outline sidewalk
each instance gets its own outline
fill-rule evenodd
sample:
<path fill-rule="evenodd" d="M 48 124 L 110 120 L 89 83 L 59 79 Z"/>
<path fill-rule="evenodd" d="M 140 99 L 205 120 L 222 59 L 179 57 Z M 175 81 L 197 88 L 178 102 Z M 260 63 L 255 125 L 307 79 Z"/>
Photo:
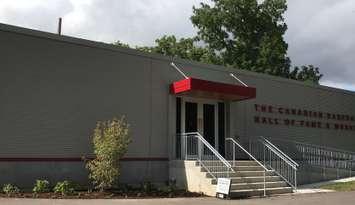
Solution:
<path fill-rule="evenodd" d="M 3 205 L 102 205 L 152 205 L 221 205 L 227 205 L 231 204 L 242 205 L 335 205 L 339 204 L 346 205 L 354 205 L 355 192 L 333 192 L 329 193 L 303 194 L 296 195 L 298 194 L 285 195 L 265 198 L 260 198 L 237 200 L 223 200 L 212 198 L 186 198 L 164 199 L 125 199 L 111 200 L 107 199 L 91 200 L 72 200 L 36 199 L 6 199 L 4 198 L 0 199 L 0 204 Z"/>

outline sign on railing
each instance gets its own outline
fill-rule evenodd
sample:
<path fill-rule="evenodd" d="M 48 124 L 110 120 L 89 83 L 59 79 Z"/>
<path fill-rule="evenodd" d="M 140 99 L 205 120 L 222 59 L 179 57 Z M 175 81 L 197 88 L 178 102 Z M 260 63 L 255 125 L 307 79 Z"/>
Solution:
<path fill-rule="evenodd" d="M 231 185 L 231 179 L 227 178 L 218 178 L 217 181 L 216 193 L 218 198 L 225 198 L 229 196 L 230 189 Z"/>

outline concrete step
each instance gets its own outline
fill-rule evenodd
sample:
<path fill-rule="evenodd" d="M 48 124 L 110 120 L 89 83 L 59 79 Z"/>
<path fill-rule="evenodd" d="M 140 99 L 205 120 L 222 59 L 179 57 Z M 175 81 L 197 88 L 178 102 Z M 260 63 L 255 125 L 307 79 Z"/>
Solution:
<path fill-rule="evenodd" d="M 232 167 L 234 171 L 238 172 L 239 171 L 263 171 L 264 169 L 263 167 L 259 166 L 234 166 L 236 167 Z M 208 166 L 206 167 L 201 167 L 201 171 L 206 173 L 208 168 L 208 171 L 213 172 L 224 171 L 228 171 L 228 168 L 224 166 Z"/>
<path fill-rule="evenodd" d="M 231 179 L 232 181 L 232 185 L 234 183 L 251 183 L 264 182 L 264 177 L 262 176 L 259 176 L 255 177 L 232 177 Z M 266 176 L 265 179 L 266 182 L 269 182 L 282 181 L 281 177 L 277 176 Z M 211 182 L 213 184 L 217 184 L 217 179 L 212 179 Z"/>
<path fill-rule="evenodd" d="M 227 161 L 233 166 L 259 166 L 259 165 L 256 161 L 250 160 L 239 160 L 237 161 Z"/>
<path fill-rule="evenodd" d="M 239 161 L 235 161 L 234 164 L 236 166 L 258 166 L 259 164 L 257 162 L 248 160 L 237 160 Z M 207 160 L 203 161 L 203 163 L 205 166 L 218 166 L 218 165 L 222 166 L 224 164 L 220 161 L 212 160 Z M 232 165 L 233 165 L 233 162 L 231 161 L 227 161 Z M 199 162 L 196 162 L 196 165 L 199 165 Z"/>
<path fill-rule="evenodd" d="M 232 167 L 234 171 L 263 171 L 264 169 L 264 168 L 258 165 L 254 166 L 234 166 Z"/>
<path fill-rule="evenodd" d="M 231 172 L 229 173 L 225 171 L 221 171 L 223 172 L 212 172 L 212 174 L 218 178 L 219 177 L 251 177 L 264 176 L 264 171 L 239 171 L 232 173 Z M 266 172 L 265 175 L 268 176 L 275 176 L 275 173 L 273 172 Z M 205 177 L 212 178 L 214 177 L 209 173 L 207 172 Z"/>
<path fill-rule="evenodd" d="M 264 189 L 247 189 L 243 190 L 234 190 L 230 192 L 230 197 L 233 198 L 240 198 L 258 196 L 263 196 L 264 194 Z M 274 188 L 267 188 L 266 191 L 266 195 L 284 194 L 288 193 L 292 193 L 293 191 L 291 187 L 276 187 Z"/>
<path fill-rule="evenodd" d="M 255 183 L 232 183 L 231 186 L 231 190 L 240 190 L 257 189 L 263 189 L 264 187 L 264 183 L 262 182 L 259 182 Z M 273 188 L 282 187 L 286 187 L 288 186 L 286 182 L 282 181 L 278 181 L 274 182 L 266 182 L 265 184 L 266 188 Z"/>

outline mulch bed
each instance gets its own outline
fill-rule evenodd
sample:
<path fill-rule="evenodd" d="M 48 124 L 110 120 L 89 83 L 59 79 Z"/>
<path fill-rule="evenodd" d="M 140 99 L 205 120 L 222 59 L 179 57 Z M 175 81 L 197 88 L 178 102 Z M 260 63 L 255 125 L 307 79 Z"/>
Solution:
<path fill-rule="evenodd" d="M 202 197 L 204 194 L 182 191 L 175 191 L 174 193 L 156 192 L 145 193 L 139 192 L 131 192 L 123 193 L 118 191 L 104 192 L 94 192 L 82 191 L 78 191 L 71 195 L 63 196 L 59 194 L 51 192 L 49 193 L 40 193 L 36 195 L 32 193 L 23 193 L 13 194 L 10 196 L 5 195 L 7 194 L 0 193 L 0 198 L 35 198 L 58 199 L 127 199 L 148 198 L 167 198 L 190 197 Z"/>

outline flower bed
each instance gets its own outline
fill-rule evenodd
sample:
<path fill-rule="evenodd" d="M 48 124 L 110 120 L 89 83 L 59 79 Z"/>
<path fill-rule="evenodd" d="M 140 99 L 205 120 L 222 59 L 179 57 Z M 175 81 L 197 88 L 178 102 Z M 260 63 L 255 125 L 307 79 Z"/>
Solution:
<path fill-rule="evenodd" d="M 187 192 L 184 190 L 177 190 L 173 192 L 153 191 L 148 193 L 142 192 L 138 190 L 125 192 L 119 191 L 115 191 L 95 192 L 81 191 L 77 191 L 72 194 L 68 195 L 63 195 L 59 193 L 50 192 L 48 193 L 41 193 L 35 194 L 31 192 L 24 192 L 16 193 L 9 195 L 2 193 L 0 195 L 3 199 L 4 197 L 19 198 L 41 198 L 64 199 L 114 199 L 137 198 L 167 198 L 190 197 L 201 197 L 204 195 L 200 193 Z"/>

